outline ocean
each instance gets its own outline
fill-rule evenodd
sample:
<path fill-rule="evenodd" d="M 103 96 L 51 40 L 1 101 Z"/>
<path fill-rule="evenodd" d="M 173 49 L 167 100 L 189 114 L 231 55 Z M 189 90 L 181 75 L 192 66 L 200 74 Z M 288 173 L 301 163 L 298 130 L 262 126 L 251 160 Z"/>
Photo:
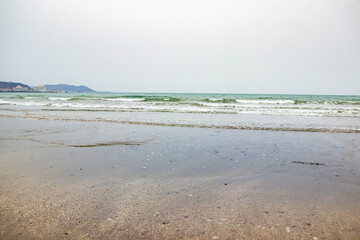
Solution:
<path fill-rule="evenodd" d="M 101 121 L 117 123 L 174 126 L 187 127 L 246 129 L 284 131 L 299 131 L 360 133 L 360 96 L 318 95 L 288 95 L 266 94 L 210 94 L 188 93 L 107 93 L 98 92 L 94 93 L 0 93 L 0 111 L 2 116 L 49 119 L 56 120 Z"/>

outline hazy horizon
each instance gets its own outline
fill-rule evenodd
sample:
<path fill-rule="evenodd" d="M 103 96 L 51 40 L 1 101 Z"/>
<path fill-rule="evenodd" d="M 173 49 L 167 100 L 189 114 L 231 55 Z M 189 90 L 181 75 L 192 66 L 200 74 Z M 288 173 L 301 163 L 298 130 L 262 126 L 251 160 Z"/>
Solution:
<path fill-rule="evenodd" d="M 334 0 L 304 1 L 295 0 L 269 1 L 262 0 L 248 1 L 183 1 L 171 2 L 159 0 L 151 1 L 94 1 L 0 0 L 0 81 L 20 82 L 31 86 L 49 84 L 61 84 L 84 85 L 98 91 L 152 93 L 227 93 L 250 94 L 287 94 L 360 95 L 360 1 L 350 0 L 338 1 Z"/>

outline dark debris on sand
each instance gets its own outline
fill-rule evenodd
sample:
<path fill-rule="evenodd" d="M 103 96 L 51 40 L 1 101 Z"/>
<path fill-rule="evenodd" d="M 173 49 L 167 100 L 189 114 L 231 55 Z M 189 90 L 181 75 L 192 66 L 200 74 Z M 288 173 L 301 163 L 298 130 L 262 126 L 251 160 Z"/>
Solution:
<path fill-rule="evenodd" d="M 97 147 L 106 146 L 123 145 L 135 145 L 137 146 L 143 144 L 140 142 L 124 141 L 120 141 L 122 142 L 115 142 L 99 143 L 94 144 L 78 145 L 69 145 L 72 147 L 84 148 L 85 147 Z"/>
<path fill-rule="evenodd" d="M 326 164 L 317 162 L 310 162 L 296 161 L 292 161 L 292 163 L 298 164 L 302 164 L 315 165 L 319 165 L 326 166 Z"/>

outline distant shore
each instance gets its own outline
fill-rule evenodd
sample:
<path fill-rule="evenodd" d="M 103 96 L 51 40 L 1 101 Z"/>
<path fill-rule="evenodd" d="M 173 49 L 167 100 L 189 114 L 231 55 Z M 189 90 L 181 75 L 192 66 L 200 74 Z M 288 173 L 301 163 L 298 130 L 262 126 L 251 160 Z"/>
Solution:
<path fill-rule="evenodd" d="M 67 93 L 69 92 L 61 91 L 0 91 L 0 93 Z"/>

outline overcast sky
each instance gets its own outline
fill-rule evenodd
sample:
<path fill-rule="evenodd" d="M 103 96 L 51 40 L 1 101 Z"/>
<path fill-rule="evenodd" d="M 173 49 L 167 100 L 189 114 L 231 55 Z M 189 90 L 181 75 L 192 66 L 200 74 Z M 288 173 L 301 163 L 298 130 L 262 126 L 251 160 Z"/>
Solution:
<path fill-rule="evenodd" d="M 159 0 L 130 0 L 126 1 L 92 0 L 0 0 L 0 81 L 15 81 L 33 85 L 62 83 L 88 86 L 99 91 L 142 92 L 215 92 L 248 93 L 360 94 L 360 0 L 251 0 L 247 1 L 235 0 L 216 1 L 208 0 L 183 0 L 179 1 Z"/>

